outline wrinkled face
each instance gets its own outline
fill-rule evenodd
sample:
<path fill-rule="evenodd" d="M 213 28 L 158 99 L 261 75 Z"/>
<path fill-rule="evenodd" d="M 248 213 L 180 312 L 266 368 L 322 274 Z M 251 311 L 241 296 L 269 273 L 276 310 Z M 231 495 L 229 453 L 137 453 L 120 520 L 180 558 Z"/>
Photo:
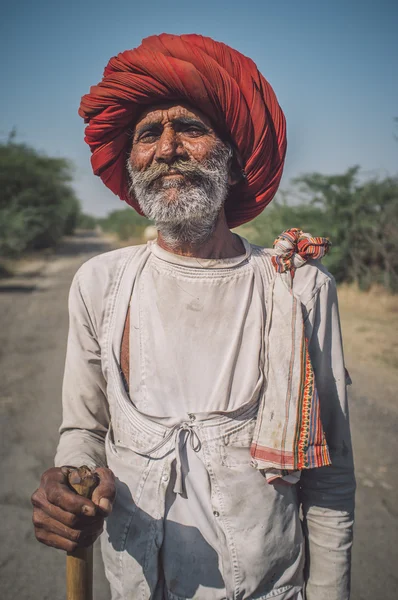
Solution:
<path fill-rule="evenodd" d="M 209 119 L 198 110 L 180 105 L 166 107 L 149 110 L 144 113 L 136 124 L 134 132 L 130 161 L 131 166 L 134 171 L 144 171 L 158 165 L 167 165 L 168 169 L 163 169 L 165 173 L 161 175 L 156 183 L 157 188 L 164 186 L 171 190 L 182 186 L 183 174 L 172 168 L 175 163 L 193 162 L 202 164 L 211 159 L 213 153 L 222 143 L 212 127 Z M 176 192 L 170 192 L 168 196 L 171 201 L 176 196 Z M 171 186 L 168 182 L 174 182 Z"/>
<path fill-rule="evenodd" d="M 131 190 L 144 213 L 155 222 L 162 234 L 173 246 L 181 241 L 194 242 L 204 241 L 213 231 L 219 214 L 228 193 L 230 165 L 232 152 L 229 146 L 223 143 L 214 130 L 209 120 L 198 110 L 181 105 L 166 105 L 149 110 L 143 114 L 136 124 L 133 136 L 132 148 L 127 165 L 131 179 Z"/>

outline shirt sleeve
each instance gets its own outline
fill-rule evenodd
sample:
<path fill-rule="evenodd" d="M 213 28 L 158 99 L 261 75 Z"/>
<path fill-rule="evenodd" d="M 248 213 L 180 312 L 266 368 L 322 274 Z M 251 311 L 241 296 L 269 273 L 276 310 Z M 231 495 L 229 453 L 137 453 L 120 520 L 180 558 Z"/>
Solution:
<path fill-rule="evenodd" d="M 61 466 L 65 465 L 76 466 L 86 465 L 92 468 L 99 466 L 106 466 L 105 447 L 105 438 L 109 424 L 109 411 L 106 393 L 106 382 L 103 375 L 101 365 L 101 354 L 97 333 L 88 308 L 88 302 L 82 292 L 79 270 L 72 283 L 69 296 L 69 329 L 63 385 L 62 401 L 63 407 L 63 418 L 60 430 L 60 439 L 55 459 L 55 466 Z"/>
<path fill-rule="evenodd" d="M 346 388 L 346 379 L 336 287 L 333 278 L 328 278 L 321 286 L 318 292 L 306 306 L 306 334 L 309 341 L 309 350 L 315 374 L 316 383 L 320 400 L 322 422 L 330 452 L 332 462 L 331 466 L 306 470 L 302 471 L 299 487 L 303 514 L 303 526 L 306 539 L 306 600 L 348 600 L 350 596 L 350 580 L 351 552 L 353 533 L 355 482 Z"/>

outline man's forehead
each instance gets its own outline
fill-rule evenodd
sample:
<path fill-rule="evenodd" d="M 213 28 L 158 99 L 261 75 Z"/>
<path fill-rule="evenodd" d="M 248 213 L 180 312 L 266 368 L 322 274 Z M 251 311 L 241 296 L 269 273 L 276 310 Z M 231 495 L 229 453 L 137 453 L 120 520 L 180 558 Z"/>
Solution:
<path fill-rule="evenodd" d="M 209 127 L 213 127 L 209 118 L 197 108 L 181 103 L 174 103 L 170 102 L 151 106 L 145 109 L 137 120 L 134 128 L 146 123 L 157 122 L 155 123 L 171 121 L 180 118 L 190 118 L 201 121 Z"/>

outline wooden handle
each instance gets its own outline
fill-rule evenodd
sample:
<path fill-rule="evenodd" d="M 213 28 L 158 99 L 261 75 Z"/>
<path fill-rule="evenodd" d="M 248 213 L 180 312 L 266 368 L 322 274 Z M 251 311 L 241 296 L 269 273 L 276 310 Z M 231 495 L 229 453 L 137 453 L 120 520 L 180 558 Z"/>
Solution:
<path fill-rule="evenodd" d="M 79 467 L 81 468 L 70 470 L 68 477 L 69 485 L 80 495 L 90 499 L 94 490 L 99 484 L 99 478 L 97 474 L 93 472 L 90 468 L 86 466 Z"/>
<path fill-rule="evenodd" d="M 92 600 L 93 570 L 93 546 L 86 548 L 78 548 L 75 552 L 67 552 L 66 571 L 67 600 Z M 68 476 L 69 484 L 78 494 L 87 498 L 91 499 L 92 494 L 99 482 L 98 474 L 92 472 L 87 466 L 83 466 L 69 472 Z"/>

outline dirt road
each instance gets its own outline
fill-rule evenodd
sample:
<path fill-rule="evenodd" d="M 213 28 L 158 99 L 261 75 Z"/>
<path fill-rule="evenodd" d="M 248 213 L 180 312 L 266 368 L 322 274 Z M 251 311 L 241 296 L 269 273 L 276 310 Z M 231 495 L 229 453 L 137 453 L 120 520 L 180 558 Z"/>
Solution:
<path fill-rule="evenodd" d="M 64 553 L 40 545 L 35 541 L 31 521 L 30 495 L 37 486 L 41 473 L 52 464 L 61 412 L 60 393 L 68 322 L 67 309 L 67 293 L 73 275 L 80 264 L 91 256 L 110 249 L 106 243 L 94 235 L 69 239 L 47 263 L 40 273 L 0 282 L 0 450 L 2 469 L 0 492 L 1 522 L 0 543 L 0 599 L 5 600 L 60 600 L 64 598 Z M 396 600 L 398 585 L 398 542 L 397 538 L 398 510 L 397 494 L 398 484 L 397 452 L 398 406 L 395 397 L 385 394 L 382 380 L 378 386 L 378 374 L 355 362 L 355 356 L 347 356 L 347 362 L 355 384 L 351 391 L 351 415 L 358 479 L 356 544 L 355 544 L 352 600 Z M 109 592 L 102 571 L 98 550 L 96 559 L 95 600 L 109 600 Z"/>
<path fill-rule="evenodd" d="M 53 464 L 61 413 L 60 396 L 68 325 L 67 298 L 71 280 L 79 265 L 91 256 L 110 249 L 98 237 L 71 237 L 47 263 L 40 273 L 0 282 L 0 447 L 2 471 L 0 490 L 1 521 L 0 546 L 0 599 L 5 600 L 63 600 L 65 596 L 65 553 L 37 544 L 32 529 L 30 496 L 38 484 L 42 472 Z M 95 578 L 95 600 L 109 600 L 109 590 L 101 566 L 101 560 L 96 547 L 95 565 L 99 565 Z"/>

